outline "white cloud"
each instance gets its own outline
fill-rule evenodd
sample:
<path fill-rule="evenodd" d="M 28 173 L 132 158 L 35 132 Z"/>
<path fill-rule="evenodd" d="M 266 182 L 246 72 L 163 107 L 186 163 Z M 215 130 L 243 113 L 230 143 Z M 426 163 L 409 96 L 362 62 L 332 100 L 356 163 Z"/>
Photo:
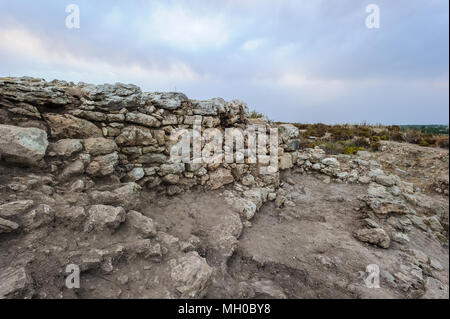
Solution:
<path fill-rule="evenodd" d="M 9 55 L 11 59 L 22 58 L 39 65 L 47 65 L 53 68 L 66 69 L 75 72 L 86 74 L 97 74 L 100 78 L 103 73 L 106 77 L 129 78 L 133 78 L 162 81 L 166 80 L 190 81 L 199 80 L 204 77 L 198 74 L 187 65 L 181 61 L 173 60 L 163 67 L 157 66 L 144 66 L 138 63 L 124 64 L 111 63 L 103 58 L 98 58 L 94 56 L 80 56 L 75 54 L 68 49 L 55 48 L 38 36 L 23 28 L 0 29 L 0 44 L 1 42 L 0 52 Z"/>
<path fill-rule="evenodd" d="M 171 6 L 159 4 L 152 9 L 152 13 L 150 18 L 138 27 L 141 31 L 143 36 L 152 39 L 156 39 L 170 45 L 182 50 L 189 50 L 194 51 L 211 48 L 217 48 L 227 44 L 230 39 L 230 33 L 229 28 L 224 17 L 218 14 L 211 12 L 195 12 L 185 7 L 175 5 Z"/>

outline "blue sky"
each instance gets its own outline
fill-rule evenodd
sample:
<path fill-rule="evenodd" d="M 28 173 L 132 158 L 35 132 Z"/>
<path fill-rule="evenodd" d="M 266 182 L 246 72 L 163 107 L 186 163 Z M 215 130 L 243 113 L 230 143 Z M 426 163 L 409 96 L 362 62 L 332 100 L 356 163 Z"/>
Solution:
<path fill-rule="evenodd" d="M 180 91 L 195 99 L 205 99 L 219 96 L 229 100 L 237 98 L 246 102 L 252 110 L 257 110 L 274 120 L 310 123 L 358 123 L 363 122 L 389 124 L 448 124 L 449 110 L 449 0 L 443 0 L 282 0 L 126 1 L 50 1 L 1 0 L 0 5 L 0 76 L 34 76 L 51 80 L 56 78 L 75 82 L 104 83 L 124 82 L 137 84 L 145 91 Z M 65 27 L 66 6 L 72 3 L 80 7 L 80 29 L 69 29 Z M 368 29 L 365 25 L 367 5 L 372 3 L 380 6 L 380 29 Z"/>

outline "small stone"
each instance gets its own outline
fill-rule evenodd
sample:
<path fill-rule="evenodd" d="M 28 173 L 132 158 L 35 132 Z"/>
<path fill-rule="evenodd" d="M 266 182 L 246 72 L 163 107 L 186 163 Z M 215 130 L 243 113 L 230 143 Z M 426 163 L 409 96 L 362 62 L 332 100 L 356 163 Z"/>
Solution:
<path fill-rule="evenodd" d="M 140 234 L 141 234 L 143 238 L 150 238 L 155 236 L 156 234 L 156 229 L 153 221 L 151 218 L 147 217 L 136 211 L 128 211 L 126 219 L 127 219 L 127 223 L 132 227 Z"/>
<path fill-rule="evenodd" d="M 392 239 L 394 241 L 401 244 L 405 245 L 409 243 L 410 241 L 408 235 L 403 233 L 398 232 L 396 233 L 395 233 Z"/>
<path fill-rule="evenodd" d="M 390 244 L 390 239 L 388 235 L 384 230 L 380 228 L 375 228 L 377 229 L 361 229 L 355 232 L 355 236 L 358 240 L 379 246 L 386 249 L 389 248 Z"/>

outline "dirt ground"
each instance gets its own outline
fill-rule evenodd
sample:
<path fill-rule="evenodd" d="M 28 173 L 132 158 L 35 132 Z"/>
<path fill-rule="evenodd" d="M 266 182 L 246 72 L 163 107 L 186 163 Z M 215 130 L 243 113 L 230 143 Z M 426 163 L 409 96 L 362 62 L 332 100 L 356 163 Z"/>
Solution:
<path fill-rule="evenodd" d="M 232 187 L 210 192 L 195 188 L 186 193 L 171 197 L 151 191 L 143 191 L 132 207 L 154 221 L 158 233 L 147 242 L 154 250 L 154 255 L 142 258 L 142 240 L 125 221 L 112 233 L 85 233 L 79 227 L 56 218 L 50 223 L 31 232 L 0 234 L 0 273 L 23 266 L 30 278 L 30 286 L 23 285 L 13 297 L 55 298 L 180 298 L 171 272 L 174 262 L 194 251 L 204 258 L 213 272 L 202 296 L 206 298 L 414 298 L 429 297 L 424 275 L 435 278 L 448 287 L 437 297 L 448 296 L 449 274 L 449 250 L 418 229 L 414 227 L 409 234 L 410 242 L 407 246 L 392 242 L 390 249 L 383 249 L 357 240 L 353 235 L 354 231 L 362 227 L 365 215 L 361 209 L 363 204 L 359 197 L 366 195 L 368 186 L 360 184 L 326 183 L 316 174 L 301 174 L 289 169 L 281 174 L 282 187 L 288 189 L 288 198 L 296 205 L 279 208 L 271 200 L 264 204 L 251 222 L 242 222 L 239 214 L 226 203 L 224 193 Z M 56 211 L 94 204 L 86 192 L 74 193 L 63 187 L 45 187 L 45 174 L 4 166 L 0 166 L 0 204 L 13 200 L 28 199 L 49 205 Z M 83 265 L 80 288 L 73 290 L 65 286 L 66 264 L 76 261 Z M 428 184 L 428 176 L 443 175 L 448 167 L 448 150 L 446 163 L 440 152 L 427 156 L 427 168 L 432 160 L 441 163 L 438 169 L 426 169 L 423 173 L 427 178 L 424 184 Z M 413 249 L 424 252 L 430 260 L 438 261 L 442 268 L 438 270 L 412 264 Z M 369 288 L 365 285 L 366 267 L 372 264 L 378 265 L 380 272 L 380 288 Z M 406 173 L 405 178 L 417 183 L 419 176 L 416 166 L 399 165 Z M 379 153 L 381 164 L 388 169 L 392 153 Z M 444 202 L 448 210 L 448 198 L 434 193 L 437 201 Z M 12 184 L 23 185 L 28 182 L 28 189 L 19 191 Z M 31 173 L 36 181 L 31 183 Z"/>

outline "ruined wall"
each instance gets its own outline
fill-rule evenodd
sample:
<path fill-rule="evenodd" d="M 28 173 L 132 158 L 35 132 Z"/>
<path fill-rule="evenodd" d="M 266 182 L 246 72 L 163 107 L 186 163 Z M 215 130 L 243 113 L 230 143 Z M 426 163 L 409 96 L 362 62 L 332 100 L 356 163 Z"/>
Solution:
<path fill-rule="evenodd" d="M 111 178 L 126 182 L 132 181 L 149 188 L 165 188 L 169 194 L 175 194 L 198 184 L 213 189 L 238 181 L 249 187 L 278 187 L 278 170 L 268 174 L 260 174 L 260 167 L 269 165 L 257 158 L 256 164 L 248 160 L 248 154 L 244 149 L 245 157 L 244 163 L 174 163 L 170 161 L 170 149 L 177 142 L 171 139 L 173 131 L 183 129 L 192 130 L 195 121 L 200 119 L 202 132 L 215 127 L 225 135 L 225 128 L 238 128 L 245 130 L 251 125 L 259 125 L 266 128 L 268 141 L 271 124 L 263 119 L 250 119 L 246 104 L 236 100 L 227 102 L 219 98 L 203 101 L 188 99 L 183 93 L 148 93 L 133 85 L 117 84 L 94 85 L 83 83 L 77 84 L 54 80 L 50 82 L 33 78 L 0 78 L 0 121 L 3 141 L 0 145 L 0 153 L 4 162 L 37 166 L 44 170 L 49 170 L 63 180 L 79 175 L 87 175 L 94 179 Z M 281 169 L 289 168 L 297 161 L 298 131 L 293 125 L 280 126 L 278 155 Z M 245 148 L 249 141 L 245 136 Z M 202 149 L 206 145 L 203 138 Z"/>

